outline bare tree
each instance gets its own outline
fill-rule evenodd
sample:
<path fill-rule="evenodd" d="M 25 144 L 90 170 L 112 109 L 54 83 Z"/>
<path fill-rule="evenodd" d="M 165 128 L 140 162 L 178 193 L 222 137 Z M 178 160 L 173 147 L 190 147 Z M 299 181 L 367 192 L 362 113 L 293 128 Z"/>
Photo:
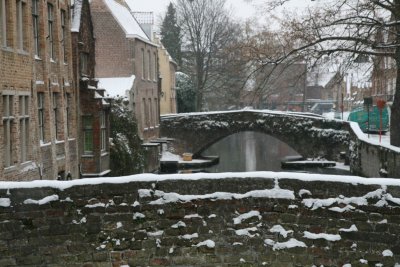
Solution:
<path fill-rule="evenodd" d="M 196 110 L 203 110 L 204 96 L 207 90 L 213 90 L 217 80 L 217 74 L 214 70 L 216 65 L 220 64 L 218 57 L 218 53 L 222 51 L 230 41 L 235 32 L 232 30 L 229 13 L 225 8 L 225 0 L 178 0 L 176 4 L 179 24 L 181 26 L 183 38 L 183 71 L 191 75 L 195 83 L 196 99 Z"/>
<path fill-rule="evenodd" d="M 292 42 L 296 39 L 295 46 L 284 46 L 290 49 L 283 49 L 280 54 L 273 57 L 267 57 L 263 58 L 263 64 L 276 64 L 300 56 L 311 60 L 320 58 L 325 55 L 349 56 L 353 58 L 357 55 L 367 55 L 377 58 L 381 57 L 394 59 L 397 70 L 396 75 L 396 86 L 393 103 L 391 109 L 391 145 L 400 146 L 400 0 L 318 0 L 319 5 L 316 9 L 309 8 L 306 14 L 300 17 L 294 17 L 286 16 L 282 23 L 281 34 L 282 43 Z M 268 9 L 272 10 L 293 1 L 289 0 L 265 0 Z"/>

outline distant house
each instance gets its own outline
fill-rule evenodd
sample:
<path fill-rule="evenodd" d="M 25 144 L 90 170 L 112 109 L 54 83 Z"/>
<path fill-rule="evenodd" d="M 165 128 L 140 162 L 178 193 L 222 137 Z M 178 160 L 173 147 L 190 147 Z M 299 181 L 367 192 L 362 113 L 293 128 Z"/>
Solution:
<path fill-rule="evenodd" d="M 158 45 L 158 54 L 159 72 L 161 85 L 160 100 L 160 114 L 166 114 L 177 113 L 176 85 L 175 75 L 177 70 L 177 64 L 172 58 L 166 49 L 158 38 L 154 38 L 154 40 Z"/>
<path fill-rule="evenodd" d="M 306 77 L 307 65 L 303 61 L 291 64 L 283 64 L 275 66 L 265 66 L 256 79 L 256 90 L 261 91 L 261 104 L 263 108 L 282 110 L 301 111 L 303 107 L 303 103 L 306 86 Z"/>
<path fill-rule="evenodd" d="M 78 142 L 79 146 L 78 151 L 80 167 L 80 175 L 83 177 L 97 177 L 107 175 L 110 171 L 110 150 L 109 137 L 110 125 L 109 120 L 110 100 L 105 95 L 105 90 L 97 86 L 97 81 L 95 78 L 95 42 L 89 2 L 88 0 L 75 0 L 71 8 L 72 20 L 72 25 L 71 29 L 72 35 L 72 49 L 74 73 L 77 89 L 78 114 L 77 118 Z"/>
<path fill-rule="evenodd" d="M 94 26 L 94 30 L 96 41 L 96 76 L 99 80 L 101 86 L 113 95 L 125 94 L 129 102 L 130 107 L 134 112 L 138 123 L 139 135 L 145 140 L 150 140 L 159 136 L 159 102 L 158 67 L 157 45 L 152 42 L 131 13 L 131 11 L 125 2 L 112 0 L 92 0 L 90 4 Z"/>
<path fill-rule="evenodd" d="M 328 112 L 332 110 L 338 111 L 348 111 L 356 107 L 363 105 L 363 98 L 371 95 L 371 79 L 373 64 L 369 57 L 359 57 L 351 62 L 344 63 L 333 58 L 325 57 L 323 61 L 313 67 L 307 74 L 307 79 L 306 102 L 309 110 L 316 113 Z"/>

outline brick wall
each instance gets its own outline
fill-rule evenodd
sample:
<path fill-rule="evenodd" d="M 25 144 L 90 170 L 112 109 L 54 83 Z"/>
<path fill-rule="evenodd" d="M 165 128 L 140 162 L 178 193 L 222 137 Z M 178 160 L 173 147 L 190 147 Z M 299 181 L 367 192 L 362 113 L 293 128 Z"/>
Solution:
<path fill-rule="evenodd" d="M 39 26 L 38 30 L 39 42 L 39 55 L 35 55 L 33 42 L 32 1 L 22 1 L 23 25 L 23 47 L 19 46 L 16 19 L 18 10 L 17 1 L 7 1 L 7 47 L 0 46 L 0 92 L 4 95 L 13 95 L 13 111 L 15 118 L 12 124 L 12 166 L 6 166 L 4 158 L 5 154 L 3 122 L 0 123 L 0 180 L 9 180 L 56 179 L 59 171 L 69 172 L 77 167 L 77 158 L 72 155 L 77 155 L 70 149 L 70 142 L 65 142 L 67 138 L 64 93 L 74 94 L 72 78 L 70 31 L 68 19 L 69 5 L 67 1 L 39 1 L 38 12 Z M 21 126 L 19 116 L 21 115 L 20 100 L 21 95 L 28 96 L 29 133 L 27 139 L 28 146 L 26 160 L 21 156 L 22 150 Z M 45 142 L 50 143 L 50 149 L 41 147 L 38 129 L 37 92 L 45 93 Z M 47 3 L 53 4 L 53 14 L 54 57 L 51 61 L 49 55 L 48 30 L 48 24 Z M 54 92 L 59 94 L 58 105 L 58 130 L 56 134 L 53 114 L 50 110 L 52 105 L 51 96 Z M 64 55 L 62 50 L 61 9 L 66 13 L 65 40 L 66 61 L 64 63 Z M 55 148 L 62 143 L 56 141 L 64 140 L 64 146 L 62 150 Z M 64 151 L 63 160 L 59 153 L 57 156 L 57 151 Z M 48 161 L 50 164 L 44 172 L 43 167 Z M 76 129 L 72 123 L 69 127 Z M 77 173 L 71 173 L 75 178 Z M 74 133 L 70 138 L 76 137 Z"/>
<path fill-rule="evenodd" d="M 102 0 L 93 0 L 90 4 L 94 29 L 94 33 L 96 40 L 96 77 L 100 78 L 115 77 L 130 77 L 133 73 L 133 64 L 132 60 L 134 57 L 132 49 L 131 51 L 132 44 L 132 40 L 126 38 L 126 34 L 125 33 Z"/>
<path fill-rule="evenodd" d="M 72 32 L 72 39 L 74 67 L 74 73 L 76 78 L 79 96 L 78 129 L 79 157 L 81 176 L 99 176 L 107 174 L 110 166 L 109 155 L 109 133 L 110 126 L 108 118 L 109 110 L 108 102 L 98 96 L 100 95 L 104 96 L 104 91 L 97 89 L 97 80 L 95 80 L 95 69 L 96 63 L 94 31 L 91 14 L 90 5 L 87 0 L 82 0 L 79 32 Z M 93 152 L 89 155 L 85 155 L 84 148 L 84 132 L 82 122 L 82 116 L 91 116 L 93 120 Z M 106 147 L 102 151 L 101 136 L 101 115 L 104 110 L 106 117 Z M 81 54 L 87 55 L 87 69 L 83 72 L 81 68 Z M 107 52 L 103 51 L 99 56 L 107 55 Z"/>
<path fill-rule="evenodd" d="M 306 180 L 290 179 L 291 174 L 280 174 L 280 179 L 273 179 L 276 174 L 236 174 L 235 177 L 247 176 L 252 178 L 229 178 L 213 179 L 219 175 L 205 174 L 193 175 L 191 180 L 181 180 L 181 175 L 161 176 L 137 176 L 138 182 L 127 178 L 116 180 L 79 180 L 94 184 L 71 186 L 73 182 L 53 182 L 52 187 L 20 188 L 0 188 L 0 266 L 131 266 L 342 266 L 347 263 L 356 266 L 393 266 L 400 261 L 400 239 L 398 235 L 400 219 L 400 193 L 398 180 L 385 180 L 386 186 L 376 184 L 379 180 L 359 178 L 345 178 L 329 177 L 329 181 L 316 181 L 325 177 L 316 175 L 302 175 Z M 32 187 L 24 183 L 21 187 Z"/>
<path fill-rule="evenodd" d="M 144 40 L 135 36 L 127 36 L 125 32 L 106 5 L 103 0 L 93 0 L 90 4 L 96 41 L 96 68 L 95 72 L 97 78 L 129 77 L 135 75 L 133 98 L 131 105 L 134 109 L 135 114 L 138 124 L 138 128 L 141 138 L 147 140 L 159 137 L 159 108 L 158 75 L 158 66 L 157 51 L 157 46 L 148 40 Z M 148 53 L 150 53 L 151 58 L 149 63 Z M 146 66 L 143 69 L 143 58 Z M 149 73 L 149 64 L 151 64 L 151 70 Z"/>

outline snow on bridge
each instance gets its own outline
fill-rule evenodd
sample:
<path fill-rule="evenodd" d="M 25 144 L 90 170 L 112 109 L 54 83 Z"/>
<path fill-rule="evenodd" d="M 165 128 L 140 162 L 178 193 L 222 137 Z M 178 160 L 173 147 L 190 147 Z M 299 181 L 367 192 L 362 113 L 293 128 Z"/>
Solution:
<path fill-rule="evenodd" d="M 263 110 L 240 110 L 238 111 L 228 111 L 180 114 L 168 115 L 162 116 L 161 123 L 161 136 L 175 139 L 173 146 L 176 153 L 190 152 L 197 155 L 219 140 L 232 134 L 243 131 L 255 131 L 264 133 L 272 136 L 282 141 L 292 147 L 299 153 L 305 157 L 312 157 L 323 156 L 330 159 L 334 159 L 342 151 L 346 151 L 349 144 L 349 123 L 335 120 L 329 120 L 317 115 L 310 113 L 298 113 Z"/>
<path fill-rule="evenodd" d="M 351 171 L 356 174 L 369 177 L 400 177 L 400 148 L 368 139 L 356 123 L 338 120 L 328 119 L 312 113 L 302 113 L 262 110 L 237 110 L 235 111 L 220 111 L 163 115 L 161 119 L 160 131 L 162 137 L 172 138 L 171 151 L 176 154 L 181 154 L 185 152 L 193 153 L 195 157 L 200 155 L 208 147 L 227 136 L 244 131 L 257 131 L 274 137 L 290 146 L 305 158 L 323 157 L 333 160 L 337 159 L 340 152 L 345 152 L 350 159 Z"/>

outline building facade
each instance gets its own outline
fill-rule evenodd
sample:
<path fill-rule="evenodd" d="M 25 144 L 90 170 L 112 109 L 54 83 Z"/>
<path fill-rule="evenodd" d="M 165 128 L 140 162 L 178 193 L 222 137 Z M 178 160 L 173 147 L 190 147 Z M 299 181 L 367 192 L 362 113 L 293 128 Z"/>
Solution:
<path fill-rule="evenodd" d="M 78 104 L 77 128 L 78 132 L 78 145 L 79 169 L 81 177 L 97 177 L 107 175 L 110 171 L 110 154 L 109 133 L 110 129 L 109 125 L 110 99 L 105 96 L 105 90 L 97 87 L 98 82 L 95 78 L 95 42 L 89 2 L 88 0 L 75 0 L 72 9 L 72 27 L 71 29 L 74 78 L 76 82 L 77 89 L 76 100 Z"/>
<path fill-rule="evenodd" d="M 138 125 L 139 133 L 142 139 L 147 140 L 159 137 L 159 116 L 160 112 L 159 103 L 158 64 L 157 47 L 146 34 L 132 14 L 130 9 L 123 1 L 107 0 L 92 0 L 90 4 L 94 26 L 94 30 L 96 41 L 96 77 L 102 79 L 112 79 L 125 78 L 134 77 L 133 86 L 129 92 L 129 105 L 135 114 Z M 118 91 L 120 84 L 114 83 L 111 88 L 104 88 L 111 91 Z"/>
<path fill-rule="evenodd" d="M 66 179 L 79 177 L 77 150 L 76 114 L 76 91 L 73 85 L 71 43 L 71 35 L 69 29 L 69 4 L 67 0 L 27 1 L 18 0 L 14 1 L 6 0 L 0 0 L 0 41 L 1 45 L 0 54 L 0 81 L 2 121 L 0 125 L 0 141 L 1 145 L 0 162 L 0 180 Z"/>
<path fill-rule="evenodd" d="M 158 57 L 160 80 L 161 85 L 160 100 L 160 114 L 170 114 L 177 113 L 176 90 L 176 81 L 175 76 L 177 69 L 177 64 L 172 58 L 165 47 L 164 47 L 159 39 L 155 37 L 155 41 L 158 45 Z"/>

